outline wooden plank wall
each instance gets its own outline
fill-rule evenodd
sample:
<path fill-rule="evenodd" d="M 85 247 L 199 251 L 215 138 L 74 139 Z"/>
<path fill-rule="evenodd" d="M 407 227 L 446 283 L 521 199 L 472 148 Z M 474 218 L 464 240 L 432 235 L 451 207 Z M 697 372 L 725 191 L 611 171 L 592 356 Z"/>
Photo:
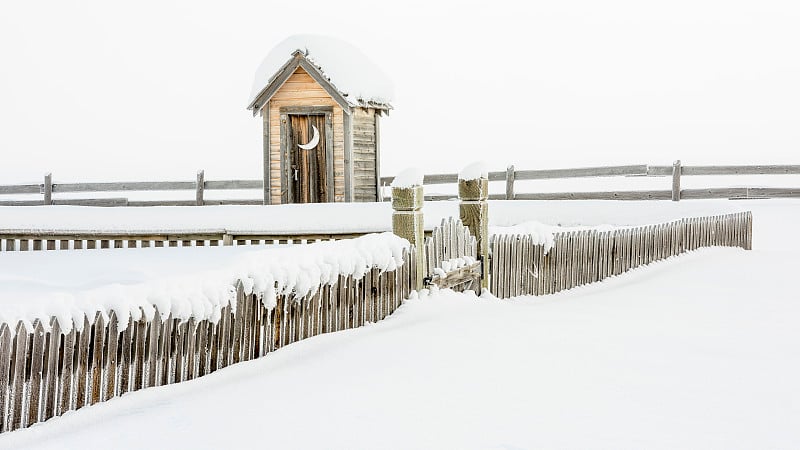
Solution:
<path fill-rule="evenodd" d="M 703 247 L 720 246 L 738 247 L 752 249 L 752 213 L 740 213 L 709 217 L 690 218 L 663 224 L 606 231 L 586 230 L 556 233 L 554 246 L 545 255 L 543 246 L 535 244 L 531 236 L 523 235 L 494 235 L 490 241 L 491 263 L 489 289 L 498 298 L 507 298 L 522 295 L 546 295 L 601 280 L 613 275 L 618 275 L 636 267 Z"/>
<path fill-rule="evenodd" d="M 281 204 L 281 194 L 280 175 L 281 171 L 280 138 L 280 108 L 287 106 L 333 106 L 334 176 L 334 197 L 336 202 L 344 202 L 344 127 L 343 110 L 329 94 L 306 72 L 302 68 L 298 68 L 275 94 L 265 107 L 269 107 L 270 171 L 271 175 L 270 188 L 272 204 Z"/>
<path fill-rule="evenodd" d="M 377 160 L 376 115 L 374 109 L 358 108 L 353 108 L 353 164 L 354 202 L 373 202 L 377 200 L 376 186 L 377 182 L 377 172 L 376 168 Z"/>
<path fill-rule="evenodd" d="M 29 331 L 21 321 L 12 328 L 5 324 L 0 325 L 0 432 L 23 428 L 76 409 L 144 388 L 180 382 L 202 376 L 232 364 L 260 357 L 283 346 L 316 335 L 357 327 L 381 320 L 394 311 L 409 294 L 415 271 L 408 269 L 416 263 L 413 251 L 404 255 L 405 263 L 394 271 L 383 272 L 374 268 L 361 279 L 342 276 L 335 282 L 304 298 L 296 298 L 292 295 L 279 296 L 275 307 L 267 309 L 257 296 L 245 294 L 240 283 L 237 288 L 237 307 L 225 306 L 218 322 L 188 320 L 184 321 L 169 315 L 162 320 L 157 310 L 152 320 L 119 320 L 113 311 L 107 316 L 98 313 L 64 334 L 57 318 L 52 318 L 46 327 L 37 320 Z"/>

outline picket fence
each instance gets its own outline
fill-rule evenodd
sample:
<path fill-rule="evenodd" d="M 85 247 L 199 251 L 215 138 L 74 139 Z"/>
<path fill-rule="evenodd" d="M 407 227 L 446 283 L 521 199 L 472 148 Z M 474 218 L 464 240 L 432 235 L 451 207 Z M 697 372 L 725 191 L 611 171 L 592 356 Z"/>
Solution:
<path fill-rule="evenodd" d="M 355 238 L 367 234 L 350 232 L 332 233 L 276 234 L 278 233 L 230 232 L 225 230 L 191 231 L 172 231 L 167 233 L 117 232 L 76 230 L 72 231 L 24 230 L 0 230 L 0 252 L 7 251 L 79 250 L 162 247 L 190 247 L 232 245 L 239 246 L 248 245 L 299 244 Z"/>
<path fill-rule="evenodd" d="M 47 325 L 36 321 L 29 331 L 21 321 L 12 330 L 5 324 L 0 325 L 0 432 L 19 429 L 64 413 L 146 387 L 164 385 L 197 378 L 232 364 L 260 357 L 285 345 L 316 335 L 360 326 L 381 320 L 394 311 L 409 294 L 415 280 L 415 271 L 408 269 L 416 263 L 413 250 L 403 255 L 405 263 L 393 271 L 381 272 L 374 268 L 361 279 L 341 275 L 336 283 L 324 286 L 304 299 L 291 295 L 279 296 L 275 307 L 267 308 L 255 294 L 246 295 L 240 282 L 237 287 L 237 300 L 235 308 L 230 305 L 223 308 L 220 320 L 215 323 L 205 320 L 181 320 L 169 314 L 162 318 L 157 310 L 152 320 L 125 319 L 123 324 L 112 311 L 107 320 L 99 313 L 91 319 L 86 317 L 83 324 L 70 324 L 70 331 L 62 334 L 63 325 L 54 316 Z"/>
<path fill-rule="evenodd" d="M 29 330 L 22 321 L 12 327 L 0 324 L 0 432 L 21 428 L 131 391 L 193 379 L 235 363 L 256 358 L 301 339 L 379 321 L 393 312 L 418 284 L 416 264 L 425 264 L 426 284 L 458 290 L 480 290 L 481 264 L 475 238 L 459 220 L 447 219 L 425 241 L 425 259 L 417 261 L 413 247 L 404 254 L 404 264 L 393 271 L 381 272 L 374 268 L 359 280 L 347 275 L 302 299 L 292 295 L 278 296 L 276 307 L 266 308 L 258 295 L 246 294 L 239 283 L 236 306 L 226 306 L 216 324 L 206 320 L 181 320 L 169 314 L 141 320 L 124 319 L 123 324 L 113 312 L 84 318 L 83 323 L 66 327 L 54 317 L 46 324 L 36 321 Z M 593 230 L 570 231 L 555 234 L 553 247 L 548 251 L 529 235 L 496 235 L 489 238 L 489 289 L 496 297 L 505 298 L 521 295 L 545 295 L 607 278 L 648 263 L 702 247 L 719 246 L 752 247 L 752 216 L 750 212 L 717 216 L 684 219 L 668 223 L 603 231 Z"/>
<path fill-rule="evenodd" d="M 530 235 L 495 235 L 490 239 L 491 265 L 490 290 L 495 297 L 506 298 L 522 295 L 544 295 L 602 280 L 611 276 L 620 274 L 636 267 L 703 247 L 720 246 L 740 247 L 748 250 L 752 248 L 752 212 L 744 212 L 718 216 L 689 218 L 661 224 L 603 231 L 591 230 L 570 231 L 555 234 L 553 246 L 548 251 Z"/>

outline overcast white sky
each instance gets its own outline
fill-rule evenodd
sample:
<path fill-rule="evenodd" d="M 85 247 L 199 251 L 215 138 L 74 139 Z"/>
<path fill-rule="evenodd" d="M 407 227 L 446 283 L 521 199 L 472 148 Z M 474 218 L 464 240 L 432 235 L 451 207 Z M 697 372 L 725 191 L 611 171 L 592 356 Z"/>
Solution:
<path fill-rule="evenodd" d="M 293 33 L 319 33 L 337 36 L 356 45 L 392 76 L 396 88 L 395 111 L 382 122 L 382 166 L 386 175 L 410 165 L 427 166 L 430 171 L 456 171 L 468 161 L 483 159 L 495 170 L 514 162 L 518 168 L 560 167 L 626 163 L 669 164 L 678 157 L 686 163 L 800 163 L 800 8 L 795 1 L 691 1 L 660 2 L 621 1 L 463 2 L 285 1 L 233 2 L 5 2 L 0 13 L 0 184 L 38 180 L 49 170 L 56 180 L 193 179 L 197 169 L 206 169 L 206 179 L 261 178 L 261 124 L 246 111 L 254 70 L 273 46 Z"/>

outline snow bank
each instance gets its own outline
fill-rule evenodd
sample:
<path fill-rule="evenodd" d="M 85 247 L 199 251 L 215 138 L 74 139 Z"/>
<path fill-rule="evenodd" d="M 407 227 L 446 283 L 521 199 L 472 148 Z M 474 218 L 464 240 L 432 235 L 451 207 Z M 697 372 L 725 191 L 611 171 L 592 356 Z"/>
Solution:
<path fill-rule="evenodd" d="M 357 48 L 348 43 L 334 37 L 309 34 L 292 35 L 274 47 L 262 62 L 256 72 L 250 96 L 250 104 L 256 99 L 264 87 L 268 85 L 278 70 L 289 61 L 295 50 L 303 51 L 308 59 L 318 66 L 321 70 L 352 105 L 359 105 L 359 100 L 384 104 L 388 103 L 394 98 L 394 87 L 387 74 Z"/>
<path fill-rule="evenodd" d="M 391 184 L 391 187 L 400 188 L 409 188 L 415 186 L 422 186 L 424 177 L 423 173 L 417 168 L 407 168 L 396 175 Z"/>
<path fill-rule="evenodd" d="M 293 293 L 299 298 L 314 292 L 322 285 L 333 283 L 340 274 L 361 278 L 369 269 L 376 267 L 383 271 L 391 271 L 403 263 L 402 254 L 409 242 L 390 233 L 367 235 L 356 239 L 254 250 L 255 247 L 159 248 L 94 251 L 52 252 L 8 252 L 0 258 L 0 323 L 7 323 L 13 329 L 19 320 L 23 320 L 30 331 L 36 318 L 48 325 L 50 316 L 57 316 L 63 329 L 69 331 L 73 322 L 81 328 L 85 316 L 93 318 L 97 312 L 108 314 L 114 310 L 124 326 L 128 318 L 154 317 L 156 307 L 163 316 L 172 313 L 175 318 L 218 321 L 222 308 L 231 303 L 235 309 L 237 283 L 241 281 L 246 292 L 259 295 L 267 308 L 273 306 L 277 295 Z"/>
<path fill-rule="evenodd" d="M 299 205 L 171 207 L 113 208 L 65 206 L 0 207 L 0 231 L 21 232 L 35 230 L 62 232 L 67 234 L 71 232 L 96 231 L 135 233 L 174 233 L 211 232 L 289 234 L 314 233 L 367 233 L 391 231 L 392 208 L 389 202 L 370 203 L 331 203 Z M 554 201 L 494 200 L 489 202 L 489 219 L 492 226 L 512 226 L 532 221 L 553 226 L 569 227 L 606 225 L 613 226 L 628 226 L 666 222 L 683 218 L 742 212 L 755 203 L 722 200 L 662 201 Z M 426 231 L 439 226 L 444 218 L 459 216 L 458 201 L 426 201 L 423 207 Z M 762 205 L 798 205 L 795 200 L 757 200 Z M 416 182 L 419 178 L 404 184 Z"/>
<path fill-rule="evenodd" d="M 475 162 L 466 166 L 460 171 L 458 175 L 459 179 L 467 181 L 482 178 L 488 178 L 488 170 L 487 166 L 485 162 Z"/>

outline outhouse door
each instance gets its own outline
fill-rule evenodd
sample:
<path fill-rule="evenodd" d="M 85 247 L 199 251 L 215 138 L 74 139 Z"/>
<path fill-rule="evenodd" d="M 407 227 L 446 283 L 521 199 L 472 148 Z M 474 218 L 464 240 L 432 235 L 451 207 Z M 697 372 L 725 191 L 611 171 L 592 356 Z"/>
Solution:
<path fill-rule="evenodd" d="M 330 175 L 333 161 L 330 160 L 331 147 L 330 137 L 330 114 L 322 113 L 318 114 L 289 114 L 287 122 L 288 127 L 287 140 L 287 185 L 290 203 L 316 203 L 332 201 L 332 180 Z"/>

